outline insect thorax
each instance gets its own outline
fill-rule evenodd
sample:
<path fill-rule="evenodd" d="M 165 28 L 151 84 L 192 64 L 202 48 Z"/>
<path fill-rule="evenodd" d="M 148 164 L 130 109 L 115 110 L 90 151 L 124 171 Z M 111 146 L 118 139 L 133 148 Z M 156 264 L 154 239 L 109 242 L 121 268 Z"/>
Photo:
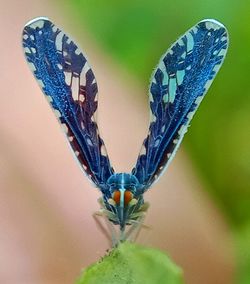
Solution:
<path fill-rule="evenodd" d="M 138 180 L 134 175 L 126 173 L 115 173 L 108 179 L 107 184 L 107 190 L 109 191 L 103 194 L 102 206 L 105 211 L 107 216 L 113 223 L 118 224 L 123 228 L 126 224 L 130 224 L 135 220 L 142 215 L 144 202 L 142 193 L 141 192 L 141 186 Z"/>

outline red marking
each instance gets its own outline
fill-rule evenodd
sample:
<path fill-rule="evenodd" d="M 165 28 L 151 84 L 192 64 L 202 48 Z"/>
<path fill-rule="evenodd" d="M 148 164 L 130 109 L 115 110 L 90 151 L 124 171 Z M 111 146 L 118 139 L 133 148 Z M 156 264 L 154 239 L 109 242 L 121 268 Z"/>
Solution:
<path fill-rule="evenodd" d="M 132 199 L 133 198 L 133 194 L 131 192 L 127 190 L 127 191 L 124 192 L 124 204 L 127 205 L 128 205 L 128 204 Z"/>
<path fill-rule="evenodd" d="M 118 206 L 120 204 L 120 200 L 121 194 L 119 190 L 117 190 L 113 192 L 113 199 Z"/>

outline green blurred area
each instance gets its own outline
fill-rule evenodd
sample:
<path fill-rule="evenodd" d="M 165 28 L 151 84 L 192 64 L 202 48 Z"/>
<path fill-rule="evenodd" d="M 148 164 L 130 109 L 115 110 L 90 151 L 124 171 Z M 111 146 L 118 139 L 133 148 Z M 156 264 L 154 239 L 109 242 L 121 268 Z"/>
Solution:
<path fill-rule="evenodd" d="M 134 243 L 125 242 L 114 248 L 100 261 L 84 269 L 84 270 L 80 278 L 76 284 L 154 284 L 158 283 L 165 284 L 184 284 L 183 279 L 183 274 L 181 269 L 169 259 L 169 257 L 159 250 L 141 246 Z"/>
<path fill-rule="evenodd" d="M 231 0 L 211 0 L 206 2 L 197 0 L 181 1 L 158 0 L 150 1 L 129 0 L 123 1 L 72 0 L 67 6 L 67 12 L 75 16 L 75 20 L 79 27 L 86 26 L 93 34 L 101 46 L 105 49 L 132 74 L 145 85 L 145 92 L 153 68 L 161 56 L 175 39 L 200 20 L 206 18 L 215 18 L 221 22 L 227 27 L 230 37 L 230 45 L 228 54 L 223 67 L 219 73 L 200 109 L 192 122 L 192 127 L 188 135 L 184 138 L 184 143 L 199 174 L 206 184 L 206 188 L 219 205 L 236 233 L 240 253 L 241 273 L 241 283 L 250 283 L 250 257 L 245 250 L 250 251 L 249 233 L 250 229 L 250 134 L 250 83 L 250 20 L 249 16 L 250 6 L 250 1 L 246 0 L 235 1 Z"/>

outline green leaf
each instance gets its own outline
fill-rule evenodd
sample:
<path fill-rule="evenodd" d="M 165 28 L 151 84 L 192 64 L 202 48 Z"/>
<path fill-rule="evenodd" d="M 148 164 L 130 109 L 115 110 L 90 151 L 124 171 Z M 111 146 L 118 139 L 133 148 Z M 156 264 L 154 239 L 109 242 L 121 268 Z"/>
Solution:
<path fill-rule="evenodd" d="M 83 271 L 82 275 L 76 284 L 153 284 L 157 283 L 166 284 L 183 284 L 181 269 L 174 264 L 164 253 L 158 250 L 141 246 L 133 243 L 126 242 L 121 244 L 116 248 L 112 249 L 110 253 L 99 262 L 90 266 Z"/>

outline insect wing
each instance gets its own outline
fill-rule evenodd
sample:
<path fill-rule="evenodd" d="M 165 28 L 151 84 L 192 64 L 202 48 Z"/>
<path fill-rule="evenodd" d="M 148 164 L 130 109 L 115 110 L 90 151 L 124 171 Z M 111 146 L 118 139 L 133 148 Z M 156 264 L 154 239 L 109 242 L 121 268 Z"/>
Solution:
<path fill-rule="evenodd" d="M 103 141 L 100 137 L 95 119 L 95 115 L 97 108 L 97 96 L 98 90 L 96 80 L 92 70 L 87 62 L 86 58 L 74 42 L 62 31 L 46 18 L 37 18 L 27 24 L 24 29 L 23 34 L 23 46 L 26 58 L 34 75 L 41 87 L 45 95 L 64 130 L 67 138 L 82 168 L 87 175 L 98 187 L 102 187 L 113 172 Z"/>
<path fill-rule="evenodd" d="M 159 177 L 167 167 L 174 156 L 180 144 L 192 118 L 222 64 L 225 57 L 228 45 L 228 35 L 224 26 L 215 20 L 203 20 L 189 30 L 174 43 L 161 58 L 152 76 L 149 93 L 151 115 L 150 120 L 149 133 L 143 143 L 142 148 L 135 167 L 132 172 L 138 179 L 144 190 L 150 187 Z"/>

